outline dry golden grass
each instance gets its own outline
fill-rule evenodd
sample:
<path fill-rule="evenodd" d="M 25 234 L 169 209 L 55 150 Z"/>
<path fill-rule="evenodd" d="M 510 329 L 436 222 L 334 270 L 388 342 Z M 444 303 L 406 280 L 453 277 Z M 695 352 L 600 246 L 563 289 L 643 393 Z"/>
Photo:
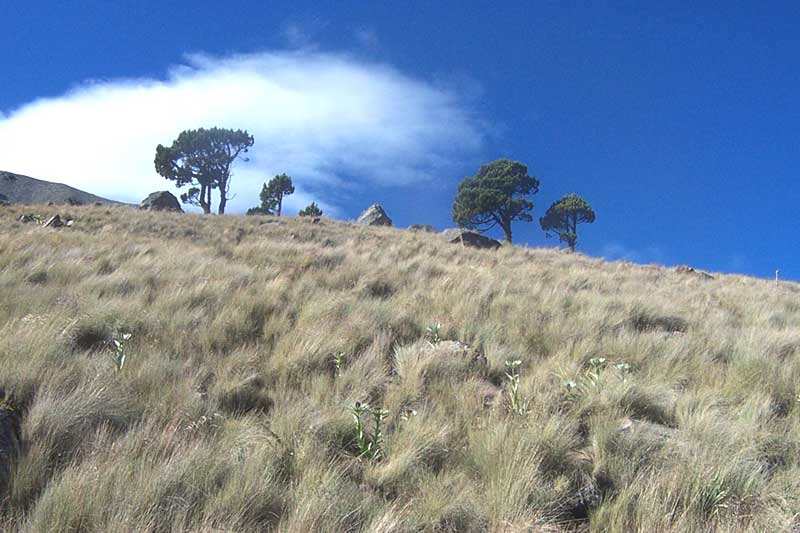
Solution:
<path fill-rule="evenodd" d="M 0 390 L 22 415 L 23 450 L 14 463 L 10 485 L 0 496 L 0 529 L 26 531 L 711 531 L 788 531 L 800 524 L 800 286 L 722 274 L 708 281 L 656 267 L 606 262 L 556 251 L 506 247 L 496 252 L 465 249 L 424 233 L 286 218 L 149 213 L 126 208 L 69 207 L 76 226 L 55 230 L 14 221 L 20 213 L 52 211 L 41 206 L 0 208 Z M 381 461 L 356 457 L 350 407 L 357 401 L 388 409 Z M 521 360 L 520 392 L 530 411 L 522 416 L 510 413 L 505 361 Z M 123 369 L 117 373 L 107 341 L 130 332 Z M 443 341 L 461 341 L 430 346 L 425 329 L 439 322 Z"/>

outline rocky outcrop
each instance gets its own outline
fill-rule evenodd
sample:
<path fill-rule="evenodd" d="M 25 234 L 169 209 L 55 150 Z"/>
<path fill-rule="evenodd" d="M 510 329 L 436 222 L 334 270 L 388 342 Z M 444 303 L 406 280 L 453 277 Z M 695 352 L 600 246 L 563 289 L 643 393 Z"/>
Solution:
<path fill-rule="evenodd" d="M 473 231 L 457 228 L 453 228 L 442 231 L 442 236 L 450 243 L 456 243 L 481 249 L 496 249 L 502 246 L 500 242 Z"/>
<path fill-rule="evenodd" d="M 412 231 L 426 232 L 430 233 L 434 233 L 436 232 L 435 228 L 431 225 L 427 224 L 412 224 L 408 229 Z"/>
<path fill-rule="evenodd" d="M 694 276 L 700 279 L 709 280 L 713 279 L 715 277 L 705 272 L 699 271 L 690 266 L 686 265 L 681 265 L 675 268 L 676 273 L 684 274 Z"/>
<path fill-rule="evenodd" d="M 183 212 L 183 211 L 177 198 L 173 194 L 168 191 L 158 191 L 150 194 L 140 203 L 140 209 L 163 211 L 168 211 Z"/>
<path fill-rule="evenodd" d="M 373 226 L 392 226 L 392 221 L 381 206 L 378 204 L 373 204 L 361 214 L 357 220 L 358 223 Z"/>

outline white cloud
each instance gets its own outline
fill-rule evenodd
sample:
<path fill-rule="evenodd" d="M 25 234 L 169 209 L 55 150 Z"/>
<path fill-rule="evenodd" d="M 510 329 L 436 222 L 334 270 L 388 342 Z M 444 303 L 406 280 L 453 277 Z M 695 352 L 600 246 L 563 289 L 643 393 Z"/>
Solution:
<path fill-rule="evenodd" d="M 153 161 L 156 144 L 169 144 L 184 129 L 215 126 L 246 129 L 256 138 L 247 163 L 240 161 L 234 169 L 232 191 L 237 195 L 229 204 L 229 211 L 242 211 L 256 203 L 262 182 L 281 171 L 293 175 L 298 193 L 288 198 L 288 210 L 299 208 L 316 199 L 331 211 L 354 190 L 376 185 L 407 185 L 435 179 L 444 175 L 465 156 L 474 156 L 483 143 L 477 122 L 454 92 L 407 76 L 388 66 L 362 62 L 347 56 L 302 51 L 298 52 L 271 52 L 227 57 L 189 56 L 185 64 L 172 67 L 163 79 L 142 79 L 87 82 L 60 97 L 33 101 L 15 110 L 0 110 L 0 169 L 65 183 L 102 196 L 136 202 L 154 190 L 169 188 L 169 183 L 154 172 Z"/>
<path fill-rule="evenodd" d="M 611 261 L 620 260 L 638 263 L 664 263 L 665 253 L 659 245 L 650 245 L 641 250 L 632 249 L 623 244 L 615 242 L 611 242 L 604 245 L 601 250 L 600 256 Z"/>

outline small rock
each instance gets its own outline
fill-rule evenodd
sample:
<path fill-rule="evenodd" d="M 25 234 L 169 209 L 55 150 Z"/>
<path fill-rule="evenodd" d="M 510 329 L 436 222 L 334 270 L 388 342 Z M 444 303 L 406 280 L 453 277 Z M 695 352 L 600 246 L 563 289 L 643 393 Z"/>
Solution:
<path fill-rule="evenodd" d="M 424 348 L 424 352 L 429 353 L 433 353 L 437 358 L 444 359 L 449 358 L 464 359 L 468 359 L 471 365 L 481 366 L 485 366 L 488 362 L 485 356 L 476 349 L 460 341 L 454 340 L 444 340 L 434 344 L 430 343 Z"/>
<path fill-rule="evenodd" d="M 358 223 L 373 226 L 392 226 L 392 221 L 381 206 L 378 204 L 373 204 L 361 214 L 357 220 Z"/>
<path fill-rule="evenodd" d="M 22 223 L 27 223 L 34 222 L 35 220 L 33 216 L 29 215 L 24 215 L 24 214 L 19 216 L 17 220 Z"/>
<path fill-rule="evenodd" d="M 698 271 L 692 267 L 687 265 L 681 265 L 675 268 L 675 273 L 686 274 L 696 276 L 702 279 L 711 280 L 709 279 L 714 279 L 714 276 L 702 271 Z"/>
<path fill-rule="evenodd" d="M 486 380 L 481 380 L 478 392 L 483 405 L 486 408 L 493 406 L 502 395 L 503 389 Z"/>
<path fill-rule="evenodd" d="M 646 445 L 654 446 L 662 444 L 677 434 L 678 430 L 660 424 L 626 417 L 621 420 L 618 426 L 617 431 L 624 436 L 635 439 Z"/>
<path fill-rule="evenodd" d="M 456 243 L 481 249 L 496 249 L 502 246 L 499 241 L 482 235 L 473 231 L 457 228 L 451 228 L 442 232 L 443 237 L 450 243 Z"/>
<path fill-rule="evenodd" d="M 412 231 L 426 232 L 431 233 L 435 233 L 436 229 L 432 225 L 428 224 L 412 224 L 408 229 Z"/>
<path fill-rule="evenodd" d="M 433 351 L 448 355 L 464 356 L 468 354 L 470 349 L 469 345 L 456 340 L 444 340 L 434 344 L 432 343 L 425 347 L 425 351 L 429 352 Z"/>
<path fill-rule="evenodd" d="M 51 227 L 55 228 L 60 227 L 64 225 L 59 215 L 57 214 L 51 217 L 45 222 L 44 227 Z"/>
<path fill-rule="evenodd" d="M 321 217 L 315 217 L 311 220 L 312 224 L 319 224 L 321 220 Z"/>
<path fill-rule="evenodd" d="M 150 194 L 140 203 L 140 209 L 163 211 L 183 212 L 177 198 L 173 194 L 168 191 L 158 191 Z"/>
<path fill-rule="evenodd" d="M 71 219 L 70 219 L 66 221 L 65 226 L 70 227 L 72 227 L 74 223 L 75 222 Z"/>

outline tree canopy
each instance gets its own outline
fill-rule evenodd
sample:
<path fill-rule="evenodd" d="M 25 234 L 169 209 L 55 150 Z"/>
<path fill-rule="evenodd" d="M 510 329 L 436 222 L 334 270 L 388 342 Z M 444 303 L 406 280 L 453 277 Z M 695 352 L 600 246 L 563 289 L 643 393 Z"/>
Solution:
<path fill-rule="evenodd" d="M 529 176 L 527 166 L 519 162 L 506 159 L 500 159 L 481 166 L 476 176 L 466 178 L 460 183 L 452 209 L 452 218 L 460 226 L 484 232 L 498 225 L 504 232 L 506 241 L 510 243 L 512 239 L 512 229 L 511 225 L 513 221 L 533 221 L 531 214 L 534 204 L 524 196 L 536 194 L 539 188 L 539 182 L 535 177 Z"/>
<path fill-rule="evenodd" d="M 254 142 L 254 138 L 245 131 L 219 128 L 184 130 L 168 148 L 160 144 L 156 147 L 155 168 L 160 175 L 169 180 L 174 181 L 177 187 L 190 186 L 187 192 L 181 195 L 181 200 L 186 203 L 200 206 L 205 213 L 210 213 L 212 204 L 212 191 L 218 188 L 220 195 L 218 212 L 223 215 L 229 196 L 232 164 L 238 158 L 242 158 Z"/>
<path fill-rule="evenodd" d="M 577 225 L 583 223 L 593 223 L 596 217 L 592 207 L 581 197 L 574 193 L 565 196 L 550 206 L 544 216 L 540 218 L 540 225 L 549 237 L 558 234 L 560 242 L 566 242 L 570 249 L 574 252 L 577 242 Z"/>
<path fill-rule="evenodd" d="M 283 173 L 272 178 L 269 182 L 264 184 L 260 193 L 260 206 L 248 209 L 247 214 L 263 214 L 280 216 L 282 211 L 282 205 L 284 197 L 293 194 L 295 190 L 290 176 Z"/>
<path fill-rule="evenodd" d="M 317 205 L 315 202 L 313 202 L 303 209 L 299 211 L 298 216 L 308 216 L 317 217 L 322 216 L 323 212 Z"/>

